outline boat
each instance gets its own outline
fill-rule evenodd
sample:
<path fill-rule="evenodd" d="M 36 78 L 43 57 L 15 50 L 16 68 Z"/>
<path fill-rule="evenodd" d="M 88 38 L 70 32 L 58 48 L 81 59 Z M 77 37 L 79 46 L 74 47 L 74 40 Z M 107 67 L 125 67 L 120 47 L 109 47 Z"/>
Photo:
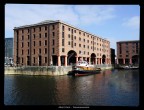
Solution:
<path fill-rule="evenodd" d="M 139 66 L 134 66 L 128 65 L 126 66 L 122 66 L 117 69 L 139 69 Z"/>
<path fill-rule="evenodd" d="M 99 73 L 101 72 L 101 68 L 98 68 L 93 65 L 89 65 L 87 61 L 79 61 L 76 63 L 77 64 L 72 67 L 72 71 L 68 73 L 68 75 L 79 76 L 89 75 Z"/>

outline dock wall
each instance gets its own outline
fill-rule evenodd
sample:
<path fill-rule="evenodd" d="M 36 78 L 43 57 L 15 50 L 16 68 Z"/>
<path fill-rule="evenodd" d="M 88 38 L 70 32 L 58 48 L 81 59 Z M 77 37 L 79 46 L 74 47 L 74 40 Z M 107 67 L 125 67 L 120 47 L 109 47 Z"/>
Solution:
<path fill-rule="evenodd" d="M 33 75 L 49 75 L 53 76 L 58 75 L 64 75 L 68 74 L 68 72 L 72 71 L 72 66 L 25 66 L 21 67 L 5 67 L 4 75 L 5 74 L 18 74 Z M 96 68 L 101 68 L 103 70 L 107 69 L 111 69 L 114 68 L 110 65 L 95 65 Z"/>

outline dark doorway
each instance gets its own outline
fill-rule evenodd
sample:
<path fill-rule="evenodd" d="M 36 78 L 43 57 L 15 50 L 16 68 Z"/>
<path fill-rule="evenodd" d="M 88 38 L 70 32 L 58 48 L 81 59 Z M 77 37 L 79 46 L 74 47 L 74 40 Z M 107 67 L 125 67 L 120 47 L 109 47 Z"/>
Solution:
<path fill-rule="evenodd" d="M 97 63 L 95 61 L 96 56 L 93 52 L 91 55 L 91 60 L 90 60 L 92 64 L 93 64 Z"/>
<path fill-rule="evenodd" d="M 105 64 L 106 62 L 106 56 L 104 54 L 102 57 L 102 64 Z"/>
<path fill-rule="evenodd" d="M 42 57 L 43 56 L 39 55 L 39 62 L 38 60 L 39 66 L 42 66 Z"/>
<path fill-rule="evenodd" d="M 118 63 L 121 64 L 123 64 L 123 59 L 118 59 Z"/>
<path fill-rule="evenodd" d="M 30 66 L 30 56 L 27 56 L 27 65 Z"/>
<path fill-rule="evenodd" d="M 140 57 L 138 55 L 134 55 L 133 57 L 132 55 L 132 63 L 135 64 L 139 64 L 138 58 Z"/>
<path fill-rule="evenodd" d="M 58 64 L 57 65 L 58 59 L 59 58 L 55 55 L 52 56 L 53 65 L 57 66 Z"/>

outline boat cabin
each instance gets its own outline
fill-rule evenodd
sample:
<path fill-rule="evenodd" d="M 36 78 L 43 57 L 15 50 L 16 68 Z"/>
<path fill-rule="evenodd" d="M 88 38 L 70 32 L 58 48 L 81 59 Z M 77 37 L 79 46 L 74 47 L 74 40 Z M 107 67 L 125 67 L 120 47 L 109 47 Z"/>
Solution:
<path fill-rule="evenodd" d="M 78 61 L 76 64 L 76 66 L 88 66 L 89 65 L 87 61 Z"/>

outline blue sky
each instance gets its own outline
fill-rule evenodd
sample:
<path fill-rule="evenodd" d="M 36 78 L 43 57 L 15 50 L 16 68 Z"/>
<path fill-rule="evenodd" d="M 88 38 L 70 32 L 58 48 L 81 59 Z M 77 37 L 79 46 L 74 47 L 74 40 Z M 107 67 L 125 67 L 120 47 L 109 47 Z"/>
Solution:
<path fill-rule="evenodd" d="M 14 36 L 14 32 L 13 31 L 14 27 L 18 27 L 23 25 L 27 25 L 37 23 L 46 20 L 61 20 L 67 23 L 84 30 L 88 32 L 96 35 L 100 37 L 105 38 L 110 41 L 110 47 L 116 49 L 116 42 L 118 41 L 131 40 L 139 40 L 140 36 L 140 6 L 138 5 L 54 5 L 46 4 L 42 5 L 36 4 L 6 4 L 5 7 L 5 38 L 13 37 Z"/>

